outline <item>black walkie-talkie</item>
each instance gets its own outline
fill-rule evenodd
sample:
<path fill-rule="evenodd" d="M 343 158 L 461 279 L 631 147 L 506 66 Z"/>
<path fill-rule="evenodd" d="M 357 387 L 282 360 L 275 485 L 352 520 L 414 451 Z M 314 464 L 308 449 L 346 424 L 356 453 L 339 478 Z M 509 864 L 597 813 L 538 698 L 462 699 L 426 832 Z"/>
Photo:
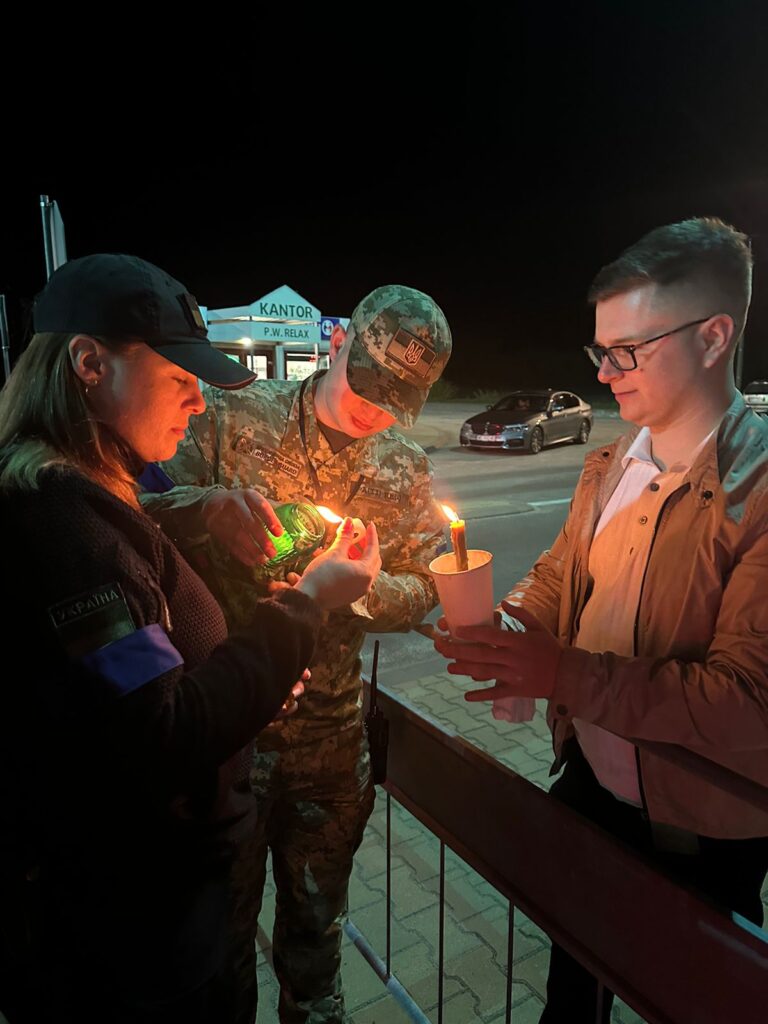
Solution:
<path fill-rule="evenodd" d="M 380 641 L 376 640 L 374 646 L 373 663 L 370 684 L 370 693 L 369 710 L 365 717 L 365 727 L 368 739 L 371 763 L 372 776 L 374 784 L 381 784 L 386 781 L 387 773 L 387 757 L 389 726 L 388 722 L 377 704 L 377 670 Z"/>

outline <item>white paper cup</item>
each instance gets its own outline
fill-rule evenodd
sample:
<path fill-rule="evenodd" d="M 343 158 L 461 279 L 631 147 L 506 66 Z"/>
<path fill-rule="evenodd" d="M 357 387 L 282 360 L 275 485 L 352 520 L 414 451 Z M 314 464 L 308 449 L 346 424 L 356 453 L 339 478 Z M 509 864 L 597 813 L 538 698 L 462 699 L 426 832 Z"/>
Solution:
<path fill-rule="evenodd" d="M 451 631 L 458 626 L 493 625 L 495 607 L 493 597 L 492 553 L 483 550 L 471 549 L 467 552 L 469 569 L 457 573 L 455 554 L 450 552 L 440 555 L 429 564 L 429 570 L 434 579 L 445 617 Z"/>

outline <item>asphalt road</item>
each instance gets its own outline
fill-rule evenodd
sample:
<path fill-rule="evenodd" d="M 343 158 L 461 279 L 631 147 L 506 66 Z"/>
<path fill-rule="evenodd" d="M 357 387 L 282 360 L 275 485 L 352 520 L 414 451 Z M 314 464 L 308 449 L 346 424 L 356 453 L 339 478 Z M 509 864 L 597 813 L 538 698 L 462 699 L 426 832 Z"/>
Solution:
<path fill-rule="evenodd" d="M 447 502 L 466 520 L 468 546 L 492 551 L 494 556 L 494 592 L 497 600 L 504 596 L 519 578 L 525 574 L 541 551 L 550 545 L 565 520 L 571 495 L 587 452 L 614 439 L 622 431 L 622 422 L 616 418 L 597 417 L 589 443 L 585 446 L 567 443 L 552 447 L 535 456 L 520 452 L 472 451 L 451 445 L 440 447 L 430 453 L 435 471 L 435 491 L 439 500 Z M 444 660 L 434 652 L 431 642 L 419 634 L 412 632 L 408 634 L 382 634 L 379 667 L 379 681 L 395 689 L 398 683 L 443 670 Z M 370 671 L 374 637 L 369 635 L 364 651 L 364 671 Z M 458 415 L 455 432 L 445 430 L 443 436 L 457 437 L 462 416 Z M 437 608 L 426 620 L 434 622 L 440 613 Z M 428 422 L 423 425 L 424 439 L 428 437 Z"/>

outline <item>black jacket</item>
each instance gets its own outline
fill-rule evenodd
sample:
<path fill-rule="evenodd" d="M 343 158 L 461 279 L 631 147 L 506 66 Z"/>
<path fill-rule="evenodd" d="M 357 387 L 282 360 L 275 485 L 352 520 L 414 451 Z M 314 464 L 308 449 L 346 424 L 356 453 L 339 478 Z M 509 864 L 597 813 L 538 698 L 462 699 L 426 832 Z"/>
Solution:
<path fill-rule="evenodd" d="M 251 628 L 228 638 L 219 606 L 173 545 L 151 519 L 70 470 L 47 470 L 37 491 L 0 492 L 0 516 L 6 544 L 5 578 L 0 595 L 5 670 L 0 688 L 0 790 L 3 857 L 7 871 L 39 874 L 55 916 L 94 957 L 106 946 L 111 965 L 122 957 L 127 978 L 144 978 L 148 989 L 182 987 L 216 970 L 221 951 L 217 929 L 225 928 L 227 863 L 231 845 L 255 808 L 245 786 L 236 796 L 237 753 L 271 720 L 310 659 L 320 619 L 319 608 L 302 594 L 291 591 L 255 606 Z M 169 967 L 169 951 L 177 948 L 178 971 Z"/>

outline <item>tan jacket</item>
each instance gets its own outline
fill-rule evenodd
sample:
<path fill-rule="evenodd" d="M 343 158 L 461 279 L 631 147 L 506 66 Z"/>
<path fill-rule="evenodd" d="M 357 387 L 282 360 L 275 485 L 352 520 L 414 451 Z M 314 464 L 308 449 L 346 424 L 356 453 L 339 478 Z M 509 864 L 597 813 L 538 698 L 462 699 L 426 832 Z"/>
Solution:
<path fill-rule="evenodd" d="M 768 423 L 749 410 L 738 394 L 725 416 L 718 433 L 707 443 L 679 488 L 670 494 L 657 519 L 635 622 L 635 657 L 591 653 L 568 646 L 562 657 L 548 715 L 559 769 L 563 742 L 573 733 L 571 718 L 580 717 L 626 738 L 679 744 L 768 787 Z M 637 429 L 587 456 L 562 533 L 509 596 L 535 614 L 565 644 L 572 645 L 592 584 L 588 570 L 590 545 L 597 522 L 622 474 L 621 459 L 636 434 Z M 638 752 L 642 792 L 651 820 L 722 839 L 768 836 L 768 814 L 642 749 Z"/>

